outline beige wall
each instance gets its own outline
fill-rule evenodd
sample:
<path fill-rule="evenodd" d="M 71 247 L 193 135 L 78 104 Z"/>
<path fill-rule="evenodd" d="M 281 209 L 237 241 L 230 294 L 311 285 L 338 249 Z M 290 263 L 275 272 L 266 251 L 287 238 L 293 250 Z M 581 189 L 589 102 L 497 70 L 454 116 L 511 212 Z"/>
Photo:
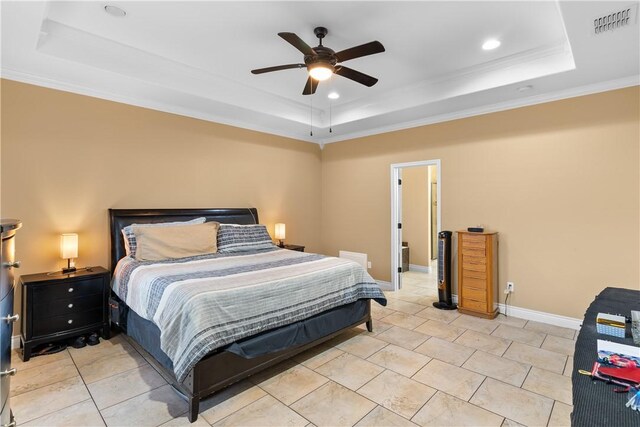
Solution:
<path fill-rule="evenodd" d="M 427 166 L 420 167 L 411 167 L 403 168 L 402 173 L 402 240 L 408 243 L 410 250 L 410 264 L 426 267 L 430 265 L 430 234 L 429 171 Z"/>
<path fill-rule="evenodd" d="M 441 188 L 442 230 L 456 230 L 479 224 L 500 232 L 500 288 L 507 280 L 515 282 L 516 289 L 510 302 L 515 306 L 581 318 L 589 302 L 605 285 L 640 289 L 639 128 L 639 87 L 625 89 L 368 137 L 327 145 L 322 152 L 322 246 L 326 254 L 335 254 L 341 249 L 367 253 L 372 264 L 372 274 L 377 279 L 390 281 L 390 164 L 441 158 Z"/>
<path fill-rule="evenodd" d="M 261 220 L 272 231 L 275 221 L 287 223 L 287 242 L 304 244 L 311 250 L 335 255 L 340 249 L 368 253 L 374 278 L 390 280 L 390 209 L 389 164 L 430 159 L 442 160 L 442 228 L 450 231 L 481 223 L 500 232 L 500 282 L 515 281 L 513 305 L 581 318 L 588 303 L 604 285 L 639 288 L 640 276 L 639 91 L 637 87 L 326 145 L 322 154 L 316 145 L 126 105 L 2 80 L 1 181 L 0 215 L 23 219 L 24 225 L 17 238 L 17 256 L 23 263 L 22 274 L 60 269 L 64 262 L 58 257 L 59 233 L 72 231 L 80 233 L 80 265 L 108 265 L 108 208 L 256 206 Z"/>
<path fill-rule="evenodd" d="M 65 263 L 59 257 L 59 235 L 64 232 L 79 232 L 79 266 L 96 265 L 108 266 L 109 234 L 107 208 L 257 207 L 261 223 L 266 224 L 272 234 L 275 222 L 286 222 L 288 242 L 306 245 L 310 251 L 320 251 L 320 151 L 317 145 L 98 99 L 2 80 L 1 191 L 1 216 L 20 218 L 24 224 L 17 237 L 16 248 L 17 258 L 22 261 L 21 274 L 57 270 Z"/>

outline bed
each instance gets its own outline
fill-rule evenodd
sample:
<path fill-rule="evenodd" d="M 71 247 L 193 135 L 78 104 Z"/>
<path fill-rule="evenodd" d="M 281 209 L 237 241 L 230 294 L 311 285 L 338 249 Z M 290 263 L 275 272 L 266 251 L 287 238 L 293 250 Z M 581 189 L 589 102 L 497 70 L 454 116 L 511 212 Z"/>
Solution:
<path fill-rule="evenodd" d="M 120 327 L 135 347 L 143 349 L 148 359 L 189 403 L 189 421 L 195 422 L 198 416 L 200 399 L 363 323 L 372 331 L 371 298 L 385 306 L 386 301 L 378 286 L 362 268 L 349 261 L 271 247 L 245 253 L 218 254 L 158 262 L 139 262 L 126 255 L 122 229 L 129 225 L 193 220 L 201 217 L 223 224 L 258 225 L 258 211 L 254 208 L 211 209 L 109 209 L 111 246 L 110 265 L 113 275 L 111 304 L 111 322 Z"/>

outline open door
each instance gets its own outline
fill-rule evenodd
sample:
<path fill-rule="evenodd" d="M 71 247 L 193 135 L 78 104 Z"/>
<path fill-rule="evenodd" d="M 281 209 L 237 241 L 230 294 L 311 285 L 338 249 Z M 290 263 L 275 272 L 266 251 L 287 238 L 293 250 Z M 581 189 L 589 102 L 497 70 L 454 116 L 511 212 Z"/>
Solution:
<path fill-rule="evenodd" d="M 405 163 L 390 164 L 390 168 L 391 210 L 391 249 L 390 253 L 391 257 L 391 284 L 394 291 L 400 290 L 402 286 L 402 253 L 403 227 L 402 220 L 403 216 L 402 209 L 402 168 L 408 168 L 430 166 L 436 166 L 436 197 L 434 206 L 436 213 L 436 222 L 437 226 L 433 227 L 435 232 L 440 229 L 441 219 L 441 202 L 442 197 L 440 192 L 441 188 L 441 163 L 439 159 Z M 424 237 L 428 240 L 428 234 Z"/>
<path fill-rule="evenodd" d="M 402 223 L 402 170 L 391 164 L 391 195 L 392 201 L 391 224 L 391 284 L 394 291 L 401 289 L 402 283 Z"/>
<path fill-rule="evenodd" d="M 398 290 L 402 288 L 402 257 L 403 253 L 402 250 L 403 245 L 402 244 L 403 235 L 402 230 L 402 169 L 398 169 L 397 189 L 398 205 L 397 236 L 396 240 L 398 265 L 396 269 L 397 281 L 397 288 Z"/>

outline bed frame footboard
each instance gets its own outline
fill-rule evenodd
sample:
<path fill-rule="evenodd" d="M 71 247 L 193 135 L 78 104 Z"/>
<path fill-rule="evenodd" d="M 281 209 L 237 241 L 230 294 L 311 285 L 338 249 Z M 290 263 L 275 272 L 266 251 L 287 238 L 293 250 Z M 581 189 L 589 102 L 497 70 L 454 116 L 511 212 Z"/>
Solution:
<path fill-rule="evenodd" d="M 283 350 L 249 359 L 244 358 L 233 353 L 225 351 L 214 353 L 204 358 L 197 363 L 182 383 L 178 382 L 172 372 L 168 370 L 146 351 L 133 339 L 125 334 L 125 337 L 164 378 L 173 386 L 175 391 L 188 401 L 188 419 L 192 423 L 198 419 L 200 400 L 205 397 L 230 385 L 250 376 L 334 337 L 365 322 L 368 331 L 373 332 L 373 326 L 370 307 L 372 301 L 367 301 L 365 314 L 357 321 L 334 332 L 302 346 Z"/>

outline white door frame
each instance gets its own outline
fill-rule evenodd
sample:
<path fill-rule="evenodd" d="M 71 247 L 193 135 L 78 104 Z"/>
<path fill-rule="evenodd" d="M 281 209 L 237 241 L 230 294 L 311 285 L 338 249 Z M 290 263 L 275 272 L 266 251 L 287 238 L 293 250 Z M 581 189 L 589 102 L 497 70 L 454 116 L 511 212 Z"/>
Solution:
<path fill-rule="evenodd" d="M 399 196 L 398 181 L 401 175 L 401 169 L 405 168 L 429 166 L 437 166 L 437 190 L 438 194 L 437 215 L 437 231 L 441 231 L 441 208 L 442 204 L 441 181 L 441 159 L 430 160 L 402 163 L 390 164 L 391 188 L 391 283 L 394 291 L 399 290 L 401 285 L 399 278 L 398 268 L 400 267 L 399 262 L 399 254 L 401 250 L 399 238 L 402 232 L 398 227 L 398 223 L 401 223 L 401 208 L 399 205 Z"/>

